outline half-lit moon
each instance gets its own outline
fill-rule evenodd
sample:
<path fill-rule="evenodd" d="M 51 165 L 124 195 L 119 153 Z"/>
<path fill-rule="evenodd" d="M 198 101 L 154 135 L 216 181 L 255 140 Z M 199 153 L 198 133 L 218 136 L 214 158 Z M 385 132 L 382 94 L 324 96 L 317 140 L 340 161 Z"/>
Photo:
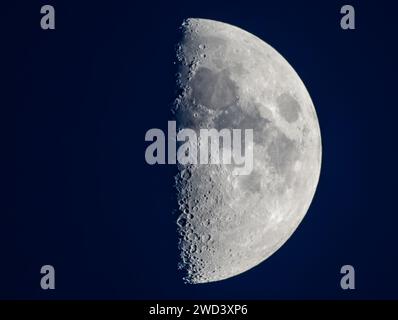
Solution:
<path fill-rule="evenodd" d="M 180 67 L 178 83 L 181 93 L 176 100 L 175 109 L 179 128 L 191 128 L 197 131 L 201 128 L 254 129 L 254 166 L 251 175 L 233 175 L 231 166 L 219 165 L 179 165 L 180 172 L 176 180 L 180 213 L 177 221 L 180 238 L 181 259 L 180 268 L 185 271 L 185 282 L 200 283 L 222 280 L 239 274 L 261 263 L 282 246 L 296 229 L 306 213 L 314 195 L 319 178 L 321 163 L 321 137 L 315 109 L 306 88 L 295 71 L 277 51 L 255 36 L 241 29 L 225 23 L 202 19 L 189 19 L 183 23 L 183 38 L 176 53 Z"/>

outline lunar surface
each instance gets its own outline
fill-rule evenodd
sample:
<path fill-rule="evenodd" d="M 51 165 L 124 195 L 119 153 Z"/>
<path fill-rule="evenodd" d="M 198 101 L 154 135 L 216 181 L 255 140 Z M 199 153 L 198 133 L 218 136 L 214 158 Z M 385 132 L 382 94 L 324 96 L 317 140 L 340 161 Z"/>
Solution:
<path fill-rule="evenodd" d="M 174 107 L 178 129 L 190 128 L 198 132 L 200 128 L 231 129 L 253 129 L 253 171 L 248 175 L 232 175 L 234 165 L 212 164 L 179 165 L 179 172 L 176 178 L 176 186 L 179 211 L 177 221 L 181 259 L 179 266 L 187 283 L 203 283 L 222 280 L 245 272 L 265 260 L 283 245 L 296 229 L 308 210 L 316 189 L 320 173 L 321 161 L 321 141 L 319 125 L 312 101 L 304 85 L 292 67 L 277 51 L 257 37 L 237 27 L 216 21 L 201 19 L 187 19 L 182 26 L 182 39 L 177 48 L 177 58 L 179 69 L 177 76 L 178 94 Z"/>

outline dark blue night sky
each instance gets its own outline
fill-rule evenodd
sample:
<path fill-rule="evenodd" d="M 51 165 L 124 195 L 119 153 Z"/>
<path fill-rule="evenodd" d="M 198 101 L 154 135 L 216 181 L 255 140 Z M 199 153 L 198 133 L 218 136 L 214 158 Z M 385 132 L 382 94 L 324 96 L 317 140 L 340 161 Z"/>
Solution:
<path fill-rule="evenodd" d="M 227 1 L 204 2 L 190 1 L 165 1 L 141 4 L 130 1 L 14 1 L 1 5 L 0 16 L 2 79 L 0 106 L 4 142 L 2 149 L 0 224 L 0 298 L 7 299 L 363 299 L 398 298 L 398 214 L 396 202 L 396 124 L 397 116 L 396 9 L 386 1 L 260 1 L 256 3 Z M 260 37 L 282 54 L 296 70 L 310 93 L 318 115 L 322 135 L 323 157 L 319 186 L 309 211 L 297 230 L 284 246 L 261 265 L 229 280 L 201 285 L 185 285 L 177 272 L 177 236 L 173 209 L 176 205 L 173 178 L 176 168 L 172 166 L 149 166 L 145 161 L 145 132 L 152 127 L 166 129 L 174 94 L 174 47 L 179 37 L 178 26 L 187 17 L 209 18 L 236 25 Z M 56 9 L 56 31 L 40 30 L 40 6 L 51 3 Z M 340 27 L 340 7 L 347 3 L 354 5 L 356 12 L 356 30 L 343 31 Z M 340 287 L 340 267 L 347 263 L 356 268 L 356 290 L 343 291 Z M 46 264 L 54 265 L 56 272 L 56 289 L 44 291 L 40 287 L 40 267 Z"/>

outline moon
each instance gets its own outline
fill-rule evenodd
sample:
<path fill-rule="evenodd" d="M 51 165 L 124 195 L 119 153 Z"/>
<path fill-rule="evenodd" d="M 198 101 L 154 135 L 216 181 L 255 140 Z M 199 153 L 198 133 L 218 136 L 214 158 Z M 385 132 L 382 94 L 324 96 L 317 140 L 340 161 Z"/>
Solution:
<path fill-rule="evenodd" d="M 278 52 L 259 38 L 237 27 L 213 20 L 190 18 L 182 23 L 182 41 L 178 44 L 176 53 L 178 65 L 177 82 L 178 93 L 173 107 L 178 128 L 190 128 L 198 132 L 200 128 L 231 129 L 253 129 L 253 169 L 249 175 L 232 175 L 233 165 L 212 164 L 202 165 L 179 165 L 175 183 L 178 203 L 177 231 L 180 254 L 179 268 L 183 273 L 183 281 L 194 284 L 218 281 L 238 275 L 256 266 L 268 258 L 286 242 L 299 225 L 306 213 L 314 196 L 320 175 L 322 146 L 318 120 L 310 95 L 296 72 Z"/>

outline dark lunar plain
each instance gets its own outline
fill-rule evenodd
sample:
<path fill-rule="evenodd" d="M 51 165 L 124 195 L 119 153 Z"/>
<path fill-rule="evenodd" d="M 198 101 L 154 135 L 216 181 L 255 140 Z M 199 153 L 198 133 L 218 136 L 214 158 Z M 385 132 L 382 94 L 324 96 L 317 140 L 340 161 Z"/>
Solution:
<path fill-rule="evenodd" d="M 349 1 L 356 9 L 356 30 L 343 31 L 340 27 L 342 1 L 260 1 L 256 3 L 225 1 L 206 2 L 170 1 L 138 3 L 130 1 L 13 1 L 0 5 L 1 74 L 0 117 L 2 135 L 0 189 L 0 298 L 5 299 L 391 299 L 398 299 L 398 276 L 396 170 L 397 89 L 396 8 L 392 1 Z M 322 169 L 315 197 L 305 218 L 285 245 L 262 264 L 240 275 L 224 281 L 197 285 L 185 285 L 177 271 L 178 256 L 175 207 L 176 203 L 173 181 L 177 169 L 172 165 L 150 166 L 145 161 L 145 132 L 151 128 L 167 129 L 167 121 L 172 119 L 170 108 L 175 96 L 175 45 L 179 39 L 178 26 L 188 17 L 208 18 L 235 25 L 261 38 L 277 50 L 294 68 L 307 88 L 316 109 L 322 137 Z M 56 31 L 40 30 L 40 6 L 51 3 L 56 9 Z M 340 267 L 346 264 L 354 265 L 356 272 L 356 290 L 345 291 L 340 288 Z M 40 267 L 46 264 L 54 265 L 56 272 L 56 289 L 44 291 L 40 287 Z"/>

